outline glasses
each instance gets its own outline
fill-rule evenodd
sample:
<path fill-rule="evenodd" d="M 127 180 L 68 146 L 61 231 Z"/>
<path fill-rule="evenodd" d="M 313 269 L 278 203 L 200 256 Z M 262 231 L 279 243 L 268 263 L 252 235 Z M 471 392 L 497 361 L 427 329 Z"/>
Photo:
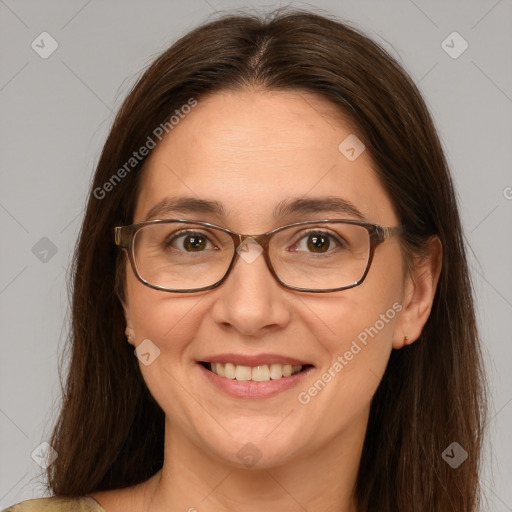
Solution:
<path fill-rule="evenodd" d="M 182 293 L 201 291 L 215 288 L 225 281 L 239 256 L 250 264 L 262 253 L 269 270 L 276 280 L 286 288 L 303 292 L 323 293 L 344 290 L 360 285 L 367 275 L 377 246 L 389 238 L 404 233 L 404 226 L 384 227 L 369 223 L 351 220 L 322 220 L 298 222 L 282 226 L 261 235 L 248 235 L 236 233 L 224 227 L 206 222 L 177 219 L 147 221 L 125 226 L 115 227 L 115 244 L 127 251 L 132 269 L 141 283 L 158 290 Z"/>

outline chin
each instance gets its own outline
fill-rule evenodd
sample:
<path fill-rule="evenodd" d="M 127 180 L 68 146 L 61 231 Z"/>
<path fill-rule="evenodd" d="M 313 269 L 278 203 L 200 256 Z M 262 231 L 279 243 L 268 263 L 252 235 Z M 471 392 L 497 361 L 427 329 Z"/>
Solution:
<path fill-rule="evenodd" d="M 235 431 L 230 431 L 231 437 L 228 433 L 217 440 L 210 438 L 202 440 L 218 460 L 225 464 L 241 468 L 257 470 L 258 469 L 268 469 L 282 465 L 300 454 L 301 441 L 291 434 L 289 428 L 273 438 L 272 429 L 268 429 L 265 422 L 265 435 L 257 432 L 250 428 L 239 428 Z"/>

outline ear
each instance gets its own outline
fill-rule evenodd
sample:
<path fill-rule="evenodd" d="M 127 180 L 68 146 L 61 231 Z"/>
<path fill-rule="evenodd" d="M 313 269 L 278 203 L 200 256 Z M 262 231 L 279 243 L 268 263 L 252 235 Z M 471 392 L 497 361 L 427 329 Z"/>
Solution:
<path fill-rule="evenodd" d="M 129 306 L 125 301 L 121 301 L 123 307 L 126 325 L 125 333 L 127 340 L 131 345 L 136 346 L 135 342 L 136 340 L 135 332 L 133 328 L 131 313 Z"/>
<path fill-rule="evenodd" d="M 406 344 L 410 344 L 418 339 L 430 314 L 438 283 L 442 265 L 442 243 L 436 235 L 428 240 L 425 253 L 414 259 L 404 285 L 404 292 L 402 300 L 402 310 L 396 322 L 393 344 L 394 349 L 402 348 Z"/>

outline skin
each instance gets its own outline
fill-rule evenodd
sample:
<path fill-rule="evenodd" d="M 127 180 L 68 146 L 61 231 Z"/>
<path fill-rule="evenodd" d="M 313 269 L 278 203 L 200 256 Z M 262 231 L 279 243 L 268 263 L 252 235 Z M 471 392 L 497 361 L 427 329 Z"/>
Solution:
<path fill-rule="evenodd" d="M 357 511 L 353 494 L 372 398 L 384 372 L 391 350 L 403 348 L 405 335 L 412 342 L 417 339 L 429 315 L 440 270 L 440 244 L 433 239 L 426 257 L 417 261 L 411 273 L 405 276 L 399 237 L 394 237 L 377 247 L 370 272 L 362 285 L 348 290 L 324 294 L 302 293 L 282 288 L 270 274 L 262 257 L 249 264 L 240 258 L 230 276 L 220 287 L 206 292 L 183 294 L 160 292 L 140 284 L 127 262 L 125 314 L 128 327 L 133 330 L 135 347 L 148 337 L 159 348 L 160 356 L 150 365 L 140 367 L 149 389 L 166 414 L 165 457 L 164 468 L 146 482 L 130 488 L 91 494 L 109 512 L 137 510 L 219 512 L 236 510 L 246 512 L 266 510 L 324 512 Z M 351 217 L 327 212 L 274 220 L 270 214 L 277 203 L 290 198 L 336 196 L 349 200 L 363 212 L 367 221 L 386 226 L 399 225 L 392 201 L 373 170 L 373 163 L 366 151 L 351 162 L 337 148 L 349 134 L 358 132 L 328 101 L 308 92 L 246 90 L 218 93 L 200 99 L 197 105 L 152 152 L 142 182 L 133 222 L 142 221 L 154 205 L 167 196 L 190 195 L 222 202 L 228 214 L 224 217 L 201 214 L 165 215 L 169 218 L 187 218 L 220 224 L 236 232 L 258 234 L 293 221 Z M 235 399 L 221 392 L 205 378 L 196 361 L 220 353 L 258 354 L 272 352 L 311 362 L 315 367 L 303 383 L 268 399 Z M 357 335 L 376 322 L 396 302 L 403 308 L 306 406 L 298 401 L 297 394 L 308 389 L 350 346 Z M 236 455 L 248 441 L 255 445 L 262 457 L 248 470 Z"/>

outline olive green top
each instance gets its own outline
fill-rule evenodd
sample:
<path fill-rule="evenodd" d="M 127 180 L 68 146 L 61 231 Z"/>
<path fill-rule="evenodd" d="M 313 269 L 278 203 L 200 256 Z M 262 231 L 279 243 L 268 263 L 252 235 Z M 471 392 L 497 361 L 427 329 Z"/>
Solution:
<path fill-rule="evenodd" d="M 56 497 L 40 498 L 27 500 L 11 506 L 0 512 L 106 512 L 104 508 L 92 497 L 85 496 L 76 498 Z"/>

